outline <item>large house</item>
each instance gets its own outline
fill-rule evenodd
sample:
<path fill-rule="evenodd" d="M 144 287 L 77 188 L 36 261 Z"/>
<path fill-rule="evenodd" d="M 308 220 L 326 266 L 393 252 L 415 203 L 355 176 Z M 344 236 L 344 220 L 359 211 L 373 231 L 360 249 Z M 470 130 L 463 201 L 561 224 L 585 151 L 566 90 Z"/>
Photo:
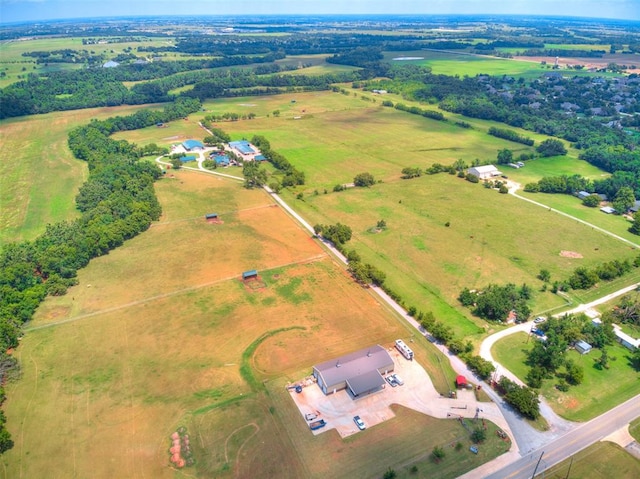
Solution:
<path fill-rule="evenodd" d="M 360 397 L 379 390 L 386 384 L 382 375 L 394 371 L 394 362 L 386 349 L 379 345 L 375 345 L 317 365 L 313 366 L 313 375 L 316 379 L 319 386 L 326 395 L 345 389 L 354 397 Z"/>

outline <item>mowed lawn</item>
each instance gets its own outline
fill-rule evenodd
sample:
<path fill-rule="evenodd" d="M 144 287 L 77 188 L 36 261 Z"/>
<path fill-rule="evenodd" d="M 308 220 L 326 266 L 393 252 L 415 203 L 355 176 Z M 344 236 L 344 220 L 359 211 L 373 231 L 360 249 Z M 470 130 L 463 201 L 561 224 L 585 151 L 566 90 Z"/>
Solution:
<path fill-rule="evenodd" d="M 75 196 L 88 175 L 88 170 L 85 162 L 75 159 L 69 149 L 67 143 L 69 131 L 78 126 L 86 125 L 93 118 L 104 119 L 118 115 L 129 115 L 142 108 L 150 108 L 148 106 L 99 108 L 35 115 L 0 121 L 1 152 L 4 159 L 0 165 L 0 242 L 32 239 L 43 232 L 48 223 L 54 223 L 76 217 Z"/>
<path fill-rule="evenodd" d="M 199 173 L 179 172 L 174 179 L 161 180 L 156 187 L 165 212 L 162 221 L 107 256 L 95 260 L 79 274 L 80 283 L 63 297 L 46 299 L 16 352 L 22 365 L 23 379 L 7 385 L 9 399 L 4 406 L 16 446 L 5 455 L 5 477 L 47 477 L 53 464 L 59 477 L 269 477 L 301 477 L 302 463 L 282 428 L 287 427 L 272 416 L 272 400 L 262 392 L 262 379 L 296 375 L 324 357 L 343 354 L 371 344 L 388 344 L 407 331 L 369 294 L 323 253 L 318 244 L 288 218 L 262 191 L 246 191 L 236 182 L 226 182 Z M 197 465 L 178 474 L 169 467 L 169 435 L 183 424 L 191 437 Z M 265 285 L 261 288 L 246 287 L 239 279 L 241 271 L 256 267 Z M 205 208 L 219 210 L 224 224 L 206 224 L 202 218 Z M 390 440 L 414 441 L 397 430 Z M 237 459 L 247 454 L 257 460 L 246 463 Z M 255 343 L 265 333 L 273 334 L 269 340 Z"/>
<path fill-rule="evenodd" d="M 584 369 L 584 382 L 577 386 L 571 386 L 567 392 L 561 392 L 555 388 L 558 378 L 545 380 L 541 392 L 556 412 L 567 419 L 577 421 L 585 421 L 593 418 L 632 397 L 640 393 L 640 373 L 630 366 L 630 351 L 619 344 L 615 343 L 607 347 L 610 369 L 602 370 L 595 368 L 595 362 L 600 356 L 600 351 L 595 349 L 582 356 L 574 350 L 567 351 L 566 358 L 572 360 Z M 523 381 L 530 368 L 525 363 L 527 353 L 533 346 L 535 340 L 532 336 L 527 340 L 526 333 L 518 333 L 497 341 L 492 350 L 493 357 Z"/>

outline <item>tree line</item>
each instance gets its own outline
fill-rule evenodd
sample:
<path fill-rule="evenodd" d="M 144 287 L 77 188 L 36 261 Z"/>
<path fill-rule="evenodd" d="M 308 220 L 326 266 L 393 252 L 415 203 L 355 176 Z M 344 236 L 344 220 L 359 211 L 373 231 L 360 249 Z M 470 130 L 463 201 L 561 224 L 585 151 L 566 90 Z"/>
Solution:
<path fill-rule="evenodd" d="M 105 254 L 148 228 L 152 221 L 159 219 L 161 210 L 152 185 L 161 175 L 161 170 L 151 163 L 139 161 L 140 149 L 123 140 L 117 142 L 108 136 L 128 125 L 140 127 L 153 125 L 157 120 L 170 121 L 199 110 L 201 104 L 194 100 L 184 99 L 168 106 L 165 110 L 146 117 L 146 124 L 140 122 L 141 114 L 102 121 L 94 120 L 87 125 L 70 131 L 68 144 L 75 157 L 88 162 L 89 176 L 76 197 L 76 205 L 81 214 L 78 219 L 47 225 L 44 233 L 34 240 L 7 244 L 0 250 L 0 373 L 4 381 L 18 370 L 18 365 L 14 357 L 7 354 L 7 350 L 17 347 L 22 325 L 32 317 L 37 307 L 47 295 L 64 295 L 68 287 L 77 283 L 76 272 L 87 265 L 91 259 Z M 0 452 L 12 444 L 3 424 L 0 424 Z"/>

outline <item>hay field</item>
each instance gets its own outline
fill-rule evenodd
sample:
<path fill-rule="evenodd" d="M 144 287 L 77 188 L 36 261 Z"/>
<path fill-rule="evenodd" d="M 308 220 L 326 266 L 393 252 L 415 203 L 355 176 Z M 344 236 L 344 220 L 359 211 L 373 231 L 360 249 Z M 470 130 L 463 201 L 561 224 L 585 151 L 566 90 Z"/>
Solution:
<path fill-rule="evenodd" d="M 68 132 L 75 127 L 85 125 L 93 118 L 104 119 L 118 115 L 127 115 L 150 105 L 87 109 L 28 116 L 0 121 L 0 150 L 4 159 L 0 165 L 0 241 L 17 241 L 34 238 L 45 230 L 46 224 L 74 218 L 76 213 L 74 200 L 79 188 L 86 179 L 88 172 L 85 162 L 75 159 L 67 146 Z"/>
<path fill-rule="evenodd" d="M 4 478 L 47 477 L 53 463 L 59 477 L 184 477 L 195 474 L 207 477 L 270 477 L 286 463 L 291 477 L 300 477 L 300 460 L 273 414 L 270 398 L 263 393 L 263 378 L 297 377 L 321 357 L 342 354 L 371 343 L 389 343 L 404 332 L 399 323 L 325 255 L 317 243 L 296 226 L 263 192 L 244 190 L 239 184 L 181 170 L 174 179 L 161 180 L 156 186 L 165 212 L 161 222 L 80 272 L 80 284 L 63 297 L 46 299 L 17 351 L 23 370 L 23 379 L 8 385 L 6 412 L 16 446 L 5 454 Z M 169 467 L 169 435 L 180 425 L 186 426 L 193 442 L 196 465 L 179 473 Z M 239 279 L 240 272 L 256 266 L 267 287 L 260 289 L 247 288 Z M 204 222 L 202 209 L 215 206 L 225 223 L 215 226 Z M 256 459 L 248 463 L 237 459 L 246 454 Z"/>

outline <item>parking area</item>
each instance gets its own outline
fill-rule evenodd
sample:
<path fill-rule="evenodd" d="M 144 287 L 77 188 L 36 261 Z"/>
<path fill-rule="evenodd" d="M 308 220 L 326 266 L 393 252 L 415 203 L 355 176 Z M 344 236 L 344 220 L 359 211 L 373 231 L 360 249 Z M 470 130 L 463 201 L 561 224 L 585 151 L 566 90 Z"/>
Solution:
<path fill-rule="evenodd" d="M 307 414 L 317 415 L 317 420 L 323 419 L 326 423 L 326 427 L 310 432 L 317 435 L 334 428 L 342 438 L 360 432 L 353 420 L 354 415 L 360 416 L 368 429 L 395 416 L 390 405 L 398 404 L 438 418 L 474 417 L 478 407 L 480 416 L 492 421 L 502 428 L 508 430 L 507 425 L 495 404 L 491 403 L 478 403 L 472 390 L 459 390 L 456 400 L 442 397 L 435 389 L 426 371 L 416 360 L 408 361 L 394 348 L 389 348 L 389 353 L 393 359 L 395 367 L 394 373 L 399 375 L 405 383 L 400 386 L 393 387 L 387 382 L 382 390 L 369 395 L 355 399 L 345 390 L 325 396 L 318 385 L 308 381 L 300 394 L 290 389 L 290 394 L 298 409 L 304 422 Z"/>

